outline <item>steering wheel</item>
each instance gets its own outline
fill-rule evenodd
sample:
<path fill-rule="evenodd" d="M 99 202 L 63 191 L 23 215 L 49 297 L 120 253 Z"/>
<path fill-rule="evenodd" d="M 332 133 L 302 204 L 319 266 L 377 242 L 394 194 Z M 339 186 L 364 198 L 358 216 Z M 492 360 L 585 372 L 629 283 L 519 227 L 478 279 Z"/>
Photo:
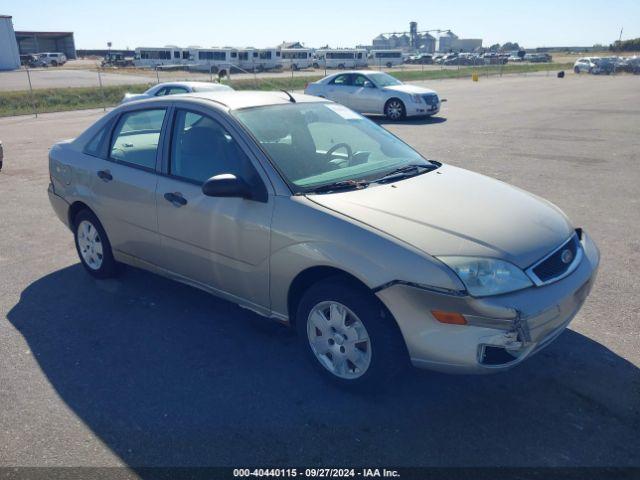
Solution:
<path fill-rule="evenodd" d="M 325 154 L 325 155 L 329 160 L 333 155 L 334 152 L 341 148 L 345 148 L 347 152 L 347 164 L 350 165 L 353 156 L 353 152 L 350 146 L 346 143 L 338 143 L 331 147 Z"/>

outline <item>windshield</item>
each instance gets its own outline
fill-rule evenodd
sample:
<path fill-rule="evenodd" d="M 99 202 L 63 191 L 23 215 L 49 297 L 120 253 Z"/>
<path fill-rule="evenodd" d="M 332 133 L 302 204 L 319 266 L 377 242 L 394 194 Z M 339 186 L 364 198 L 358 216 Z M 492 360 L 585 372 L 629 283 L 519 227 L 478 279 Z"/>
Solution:
<path fill-rule="evenodd" d="M 251 108 L 234 111 L 233 115 L 246 126 L 270 157 L 275 165 L 295 191 L 301 192 L 313 190 L 320 186 L 347 181 L 369 181 L 408 165 L 421 165 L 432 168 L 436 165 L 423 158 L 420 154 L 373 122 L 339 104 L 313 102 Z"/>
<path fill-rule="evenodd" d="M 367 75 L 373 82 L 377 86 L 381 88 L 389 86 L 393 86 L 402 85 L 402 82 L 393 77 L 392 76 L 382 72 L 377 73 L 371 73 Z"/>

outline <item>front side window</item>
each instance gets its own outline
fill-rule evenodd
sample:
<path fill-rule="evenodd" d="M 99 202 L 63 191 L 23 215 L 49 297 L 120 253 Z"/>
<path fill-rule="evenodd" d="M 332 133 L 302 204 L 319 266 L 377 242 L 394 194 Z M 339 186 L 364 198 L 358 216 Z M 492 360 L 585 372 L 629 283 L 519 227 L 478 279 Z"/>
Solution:
<path fill-rule="evenodd" d="M 157 151 L 166 109 L 151 109 L 126 113 L 121 116 L 114 130 L 111 143 L 109 157 L 113 160 L 152 170 L 155 168 Z"/>
<path fill-rule="evenodd" d="M 171 144 L 170 175 L 201 184 L 213 176 L 229 173 L 245 179 L 250 177 L 250 161 L 230 134 L 219 123 L 207 116 L 194 112 L 179 109 L 175 116 Z"/>
<path fill-rule="evenodd" d="M 364 75 L 355 75 L 353 79 L 353 86 L 362 87 L 363 87 L 368 80 Z"/>
<path fill-rule="evenodd" d="M 237 110 L 232 113 L 255 137 L 294 190 L 303 192 L 339 181 L 376 179 L 396 169 L 409 165 L 423 165 L 429 167 L 435 166 L 406 144 L 373 122 L 341 105 L 323 102 L 317 103 L 278 105 Z"/>

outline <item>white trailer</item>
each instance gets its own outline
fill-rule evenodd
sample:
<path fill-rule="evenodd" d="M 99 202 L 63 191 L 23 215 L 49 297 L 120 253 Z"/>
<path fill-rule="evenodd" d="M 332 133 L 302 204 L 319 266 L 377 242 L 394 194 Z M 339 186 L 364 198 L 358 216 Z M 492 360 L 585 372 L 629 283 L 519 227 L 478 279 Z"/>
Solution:
<path fill-rule="evenodd" d="M 159 48 L 153 47 L 139 47 L 135 49 L 134 65 L 138 67 L 148 67 L 153 68 L 164 65 L 186 65 L 189 61 L 189 50 L 173 46 L 168 46 Z"/>
<path fill-rule="evenodd" d="M 393 66 L 399 65 L 403 63 L 403 54 L 402 50 L 371 50 L 369 56 L 369 64 L 372 66 L 383 67 L 387 67 L 389 68 Z"/>
<path fill-rule="evenodd" d="M 230 47 L 223 47 L 219 48 L 213 47 L 211 48 L 201 48 L 191 49 L 189 53 L 189 65 L 196 70 L 205 71 L 218 74 L 222 76 L 228 75 L 232 67 L 239 66 L 238 57 L 238 50 Z"/>
<path fill-rule="evenodd" d="M 274 48 L 269 48 L 261 49 L 250 47 L 238 49 L 238 66 L 241 70 L 248 71 L 261 71 L 282 68 L 282 65 L 280 51 Z"/>
<path fill-rule="evenodd" d="M 312 53 L 310 49 L 300 48 L 292 48 L 286 49 L 284 48 L 280 50 L 283 69 L 290 70 L 296 70 L 309 68 L 312 64 Z"/>
<path fill-rule="evenodd" d="M 362 67 L 367 65 L 367 57 L 366 50 L 360 49 L 321 49 L 316 51 L 313 64 L 314 68 L 337 68 L 341 69 Z"/>

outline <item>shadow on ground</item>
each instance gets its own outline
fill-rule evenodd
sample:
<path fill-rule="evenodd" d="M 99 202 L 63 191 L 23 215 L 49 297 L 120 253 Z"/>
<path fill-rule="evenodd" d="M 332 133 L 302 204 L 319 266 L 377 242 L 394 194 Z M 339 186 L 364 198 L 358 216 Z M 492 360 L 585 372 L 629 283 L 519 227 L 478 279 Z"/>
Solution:
<path fill-rule="evenodd" d="M 423 117 L 410 117 L 400 120 L 392 121 L 383 116 L 371 116 L 367 117 L 379 125 L 383 126 L 388 125 L 417 125 L 415 126 L 424 125 L 440 124 L 447 121 L 446 117 L 439 116 Z"/>
<path fill-rule="evenodd" d="M 515 370 L 495 376 L 460 377 L 418 372 L 387 393 L 364 397 L 341 391 L 324 382 L 299 354 L 295 337 L 290 330 L 197 290 L 130 268 L 119 280 L 93 281 L 77 264 L 41 278 L 23 291 L 19 302 L 7 316 L 24 337 L 47 378 L 71 410 L 129 466 L 254 465 L 438 465 L 638 465 L 639 370 L 603 346 L 573 331 L 567 331 L 553 345 Z"/>

